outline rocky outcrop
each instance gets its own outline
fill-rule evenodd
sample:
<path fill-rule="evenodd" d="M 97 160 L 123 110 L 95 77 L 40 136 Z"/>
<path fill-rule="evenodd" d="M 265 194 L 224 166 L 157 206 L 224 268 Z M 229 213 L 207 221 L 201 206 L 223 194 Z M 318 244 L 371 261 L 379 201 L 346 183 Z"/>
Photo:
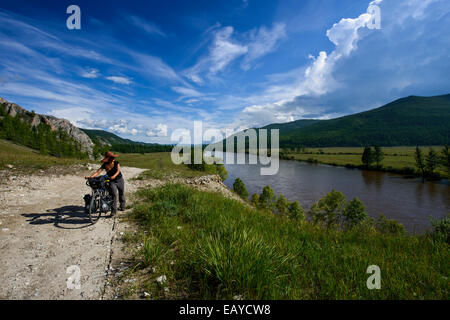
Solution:
<path fill-rule="evenodd" d="M 70 121 L 52 116 L 37 114 L 24 109 L 18 105 L 10 102 L 0 97 L 0 103 L 5 107 L 6 113 L 13 117 L 19 116 L 25 121 L 29 122 L 33 126 L 38 126 L 41 122 L 50 126 L 51 130 L 56 130 L 60 129 L 67 133 L 71 137 L 79 143 L 80 143 L 82 151 L 92 155 L 92 152 L 94 144 L 87 134 L 75 126 L 70 123 Z"/>

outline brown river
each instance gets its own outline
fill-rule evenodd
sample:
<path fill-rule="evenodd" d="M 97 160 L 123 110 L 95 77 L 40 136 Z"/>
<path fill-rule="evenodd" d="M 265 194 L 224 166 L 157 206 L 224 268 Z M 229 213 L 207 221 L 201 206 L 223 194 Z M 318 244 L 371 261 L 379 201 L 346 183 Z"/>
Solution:
<path fill-rule="evenodd" d="M 282 194 L 290 201 L 298 200 L 305 210 L 309 209 L 311 205 L 333 189 L 341 191 L 349 200 L 357 196 L 364 204 L 367 212 L 371 217 L 376 217 L 382 213 L 387 217 L 401 222 L 410 233 L 421 233 L 431 227 L 430 217 L 441 218 L 450 213 L 450 181 L 430 182 L 422 183 L 420 179 L 414 178 L 406 178 L 400 175 L 388 173 L 304 163 L 296 161 L 280 160 L 279 170 L 276 175 L 260 175 L 260 164 L 253 165 L 245 164 L 224 164 L 229 174 L 225 184 L 232 189 L 233 181 L 238 177 L 242 179 L 250 195 L 254 193 L 261 193 L 264 186 L 269 185 L 273 188 L 276 194 Z"/>

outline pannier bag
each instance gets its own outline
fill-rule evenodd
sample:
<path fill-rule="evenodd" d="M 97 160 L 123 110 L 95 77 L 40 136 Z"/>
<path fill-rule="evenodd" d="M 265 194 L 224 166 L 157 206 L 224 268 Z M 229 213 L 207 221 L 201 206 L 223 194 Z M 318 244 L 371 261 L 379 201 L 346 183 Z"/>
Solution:
<path fill-rule="evenodd" d="M 102 176 L 98 177 L 90 178 L 88 181 L 90 187 L 94 189 L 98 189 L 103 188 L 106 186 L 106 178 L 105 176 Z"/>
<path fill-rule="evenodd" d="M 90 194 L 86 194 L 83 199 L 84 199 L 85 204 L 84 209 L 85 207 L 85 212 L 88 213 L 89 211 L 89 209 L 92 197 Z"/>

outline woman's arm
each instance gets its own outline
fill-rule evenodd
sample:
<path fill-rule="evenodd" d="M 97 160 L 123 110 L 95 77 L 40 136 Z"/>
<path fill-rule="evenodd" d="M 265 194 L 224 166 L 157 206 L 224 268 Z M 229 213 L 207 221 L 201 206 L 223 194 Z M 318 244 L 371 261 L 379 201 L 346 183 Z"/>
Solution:
<path fill-rule="evenodd" d="M 90 176 L 86 176 L 85 179 L 93 178 L 99 176 L 103 169 L 101 166 L 95 173 Z"/>
<path fill-rule="evenodd" d="M 111 180 L 113 180 L 119 175 L 120 171 L 120 164 L 117 164 L 117 171 L 111 178 Z"/>

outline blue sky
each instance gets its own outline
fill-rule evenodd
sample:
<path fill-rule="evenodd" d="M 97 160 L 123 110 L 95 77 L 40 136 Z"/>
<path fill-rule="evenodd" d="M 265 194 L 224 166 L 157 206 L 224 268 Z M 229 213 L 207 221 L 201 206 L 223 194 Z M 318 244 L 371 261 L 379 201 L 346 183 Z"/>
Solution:
<path fill-rule="evenodd" d="M 79 127 L 104 129 L 134 140 L 167 143 L 173 130 L 179 128 L 192 128 L 194 120 L 202 120 L 205 128 L 238 130 L 251 127 L 306 118 L 327 119 L 370 109 L 404 96 L 413 95 L 434 95 L 450 93 L 450 0 L 311 0 L 261 1 L 256 0 L 154 1 L 41 1 L 1 0 L 0 7 L 0 96 L 31 110 L 66 118 Z M 73 3 L 81 8 L 81 30 L 68 30 L 66 26 L 66 8 Z M 381 29 L 367 27 L 373 17 L 368 8 L 371 3 L 380 7 Z"/>

